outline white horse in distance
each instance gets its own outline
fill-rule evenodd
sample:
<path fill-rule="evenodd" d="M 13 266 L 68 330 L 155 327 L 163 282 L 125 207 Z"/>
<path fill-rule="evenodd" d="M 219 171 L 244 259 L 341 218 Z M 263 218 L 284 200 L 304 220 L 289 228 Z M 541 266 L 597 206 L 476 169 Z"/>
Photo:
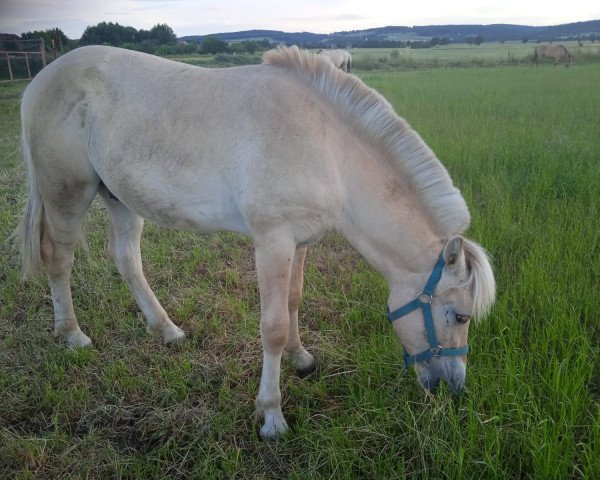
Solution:
<path fill-rule="evenodd" d="M 352 59 L 351 55 L 348 51 L 341 49 L 335 49 L 331 50 L 321 49 L 316 52 L 317 54 L 322 56 L 330 61 L 335 67 L 340 69 L 346 72 L 350 72 L 352 67 Z"/>

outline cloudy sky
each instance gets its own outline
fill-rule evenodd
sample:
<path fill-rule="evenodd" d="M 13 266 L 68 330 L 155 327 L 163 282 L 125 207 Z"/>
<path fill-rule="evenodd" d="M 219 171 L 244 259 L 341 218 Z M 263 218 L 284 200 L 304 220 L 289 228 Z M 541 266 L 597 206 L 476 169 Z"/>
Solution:
<path fill-rule="evenodd" d="M 470 24 L 511 23 L 531 25 L 547 25 L 600 19 L 600 1 L 553 2 L 546 0 L 508 0 L 491 2 L 484 0 L 431 0 L 423 1 L 375 0 L 165 0 L 0 0 L 0 32 L 20 34 L 32 30 L 43 30 L 56 27 L 61 28 L 69 38 L 79 38 L 85 27 L 105 20 L 147 30 L 157 23 L 168 23 L 178 36 L 215 33 L 254 29 L 268 29 L 288 31 L 306 31 L 321 33 L 393 25 Z"/>

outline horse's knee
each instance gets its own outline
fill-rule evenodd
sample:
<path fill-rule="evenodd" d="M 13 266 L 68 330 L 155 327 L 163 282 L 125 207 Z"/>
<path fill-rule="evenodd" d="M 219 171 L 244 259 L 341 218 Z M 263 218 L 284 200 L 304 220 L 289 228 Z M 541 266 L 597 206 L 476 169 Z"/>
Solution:
<path fill-rule="evenodd" d="M 281 319 L 272 318 L 268 319 L 263 318 L 261 321 L 260 331 L 261 329 L 261 337 L 265 349 L 271 352 L 282 352 L 287 343 L 289 332 L 289 320 L 285 321 Z"/>

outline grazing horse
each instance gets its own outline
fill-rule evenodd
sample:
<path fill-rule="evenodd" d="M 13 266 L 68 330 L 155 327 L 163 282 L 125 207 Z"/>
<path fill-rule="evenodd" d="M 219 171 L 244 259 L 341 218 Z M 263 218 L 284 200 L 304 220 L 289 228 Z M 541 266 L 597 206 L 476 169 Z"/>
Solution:
<path fill-rule="evenodd" d="M 141 270 L 140 239 L 145 218 L 162 226 L 206 233 L 225 230 L 247 234 L 253 239 L 261 309 L 260 330 L 263 347 L 263 368 L 255 407 L 264 419 L 260 434 L 270 438 L 286 431 L 287 425 L 281 410 L 280 363 L 284 350 L 298 370 L 313 370 L 316 359 L 302 346 L 297 327 L 306 249 L 328 231 L 338 231 L 387 279 L 390 289 L 387 314 L 405 350 L 406 364 L 414 364 L 421 384 L 433 390 L 441 378 L 456 392 L 464 386 L 469 319 L 484 315 L 494 302 L 495 284 L 487 254 L 480 246 L 460 236 L 471 220 L 465 201 L 434 153 L 382 97 L 356 77 L 342 73 L 324 59 L 292 47 L 266 52 L 263 65 L 218 69 L 204 69 L 137 52 L 102 46 L 89 46 L 67 53 L 41 71 L 28 86 L 22 98 L 22 148 L 28 171 L 28 198 L 20 228 L 25 275 L 32 275 L 45 265 L 55 311 L 55 329 L 73 348 L 92 344 L 90 338 L 81 331 L 73 307 L 69 280 L 82 220 L 97 193 L 106 205 L 112 223 L 108 249 L 147 320 L 149 330 L 160 332 L 167 343 L 185 337 L 155 298 Z"/>
<path fill-rule="evenodd" d="M 534 50 L 533 58 L 532 63 L 534 63 L 538 66 L 539 59 L 547 58 L 554 59 L 554 66 L 556 67 L 559 62 L 564 61 L 565 67 L 572 66 L 572 58 L 568 51 L 564 46 L 560 45 L 538 45 Z"/>
<path fill-rule="evenodd" d="M 322 56 L 328 59 L 335 67 L 340 69 L 346 72 L 350 72 L 352 67 L 352 59 L 351 54 L 347 51 L 342 49 L 338 49 L 328 50 L 321 49 L 316 52 L 317 54 Z"/>

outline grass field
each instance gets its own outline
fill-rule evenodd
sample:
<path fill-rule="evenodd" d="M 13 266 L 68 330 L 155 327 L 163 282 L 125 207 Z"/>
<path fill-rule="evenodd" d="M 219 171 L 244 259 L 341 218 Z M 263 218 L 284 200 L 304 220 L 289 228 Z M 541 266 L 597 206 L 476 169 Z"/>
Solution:
<path fill-rule="evenodd" d="M 417 71 L 362 73 L 364 80 L 381 92 L 427 141 L 446 166 L 470 205 L 473 221 L 468 235 L 486 246 L 493 256 L 499 291 L 497 304 L 486 321 L 471 328 L 467 395 L 454 400 L 445 389 L 435 397 L 424 395 L 412 373 L 403 372 L 401 349 L 383 314 L 387 294 L 385 282 L 338 237 L 329 236 L 309 251 L 301 319 L 301 336 L 321 367 L 307 379 L 298 379 L 286 363 L 282 373 L 283 408 L 293 431 L 277 443 L 260 441 L 252 409 L 260 374 L 259 307 L 251 244 L 247 238 L 226 234 L 203 236 L 162 230 L 148 223 L 142 245 L 148 279 L 171 317 L 191 336 L 188 341 L 168 349 L 146 334 L 140 312 L 105 252 L 107 217 L 101 205 L 94 202 L 86 226 L 88 250 L 79 251 L 73 275 L 74 302 L 83 330 L 94 339 L 95 349 L 71 351 L 52 335 L 53 312 L 46 280 L 20 284 L 17 257 L 9 242 L 0 243 L 0 477 L 10 479 L 107 478 L 420 478 L 535 479 L 598 478 L 600 470 L 600 230 L 600 122 L 600 64 L 588 64 L 566 69 L 515 67 L 427 69 Z M 24 172 L 19 155 L 18 103 L 23 84 L 0 84 L 0 239 L 7 238 L 17 222 L 24 197 Z"/>
<path fill-rule="evenodd" d="M 397 49 L 399 56 L 394 59 L 391 55 L 392 49 L 351 49 L 354 64 L 358 70 L 436 68 L 481 66 L 500 66 L 529 65 L 537 43 L 508 42 L 504 44 L 496 43 L 484 43 L 479 46 L 472 46 L 465 44 L 456 44 L 424 49 Z M 585 42 L 580 46 L 575 42 L 565 44 L 573 58 L 573 62 L 577 65 L 600 60 L 600 44 Z M 551 60 L 540 60 L 540 64 L 552 64 Z"/>
<path fill-rule="evenodd" d="M 503 44 L 497 43 L 485 43 L 479 46 L 472 46 L 465 44 L 452 44 L 439 47 L 423 49 L 412 49 L 408 48 L 394 49 L 390 48 L 370 49 L 366 48 L 349 50 L 352 54 L 354 70 L 361 71 L 386 70 L 384 71 L 421 69 L 428 68 L 511 66 L 522 65 L 531 65 L 533 52 L 538 43 L 507 42 Z M 206 55 L 195 54 L 170 56 L 171 59 L 199 66 L 209 67 L 238 65 L 248 63 L 260 63 L 262 54 L 258 52 L 252 55 L 246 54 L 230 55 L 232 54 Z M 600 61 L 600 43 L 585 42 L 580 46 L 575 42 L 565 42 L 564 44 L 572 56 L 575 66 Z M 542 59 L 539 65 L 551 65 L 552 61 L 548 59 Z M 392 53 L 395 49 L 397 53 L 396 58 Z"/>

